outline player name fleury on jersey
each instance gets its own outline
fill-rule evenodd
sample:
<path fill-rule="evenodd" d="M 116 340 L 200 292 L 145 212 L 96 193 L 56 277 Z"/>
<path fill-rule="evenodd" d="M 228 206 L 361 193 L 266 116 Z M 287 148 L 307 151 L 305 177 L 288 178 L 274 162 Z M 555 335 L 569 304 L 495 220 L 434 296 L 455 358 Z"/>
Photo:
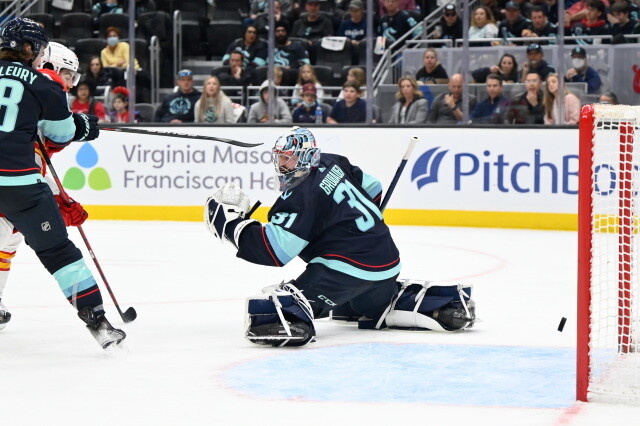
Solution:
<path fill-rule="evenodd" d="M 37 78 L 37 74 L 27 69 L 22 67 L 12 66 L 0 66 L 0 77 L 8 77 L 12 76 L 25 81 L 30 84 L 33 84 L 33 81 Z"/>

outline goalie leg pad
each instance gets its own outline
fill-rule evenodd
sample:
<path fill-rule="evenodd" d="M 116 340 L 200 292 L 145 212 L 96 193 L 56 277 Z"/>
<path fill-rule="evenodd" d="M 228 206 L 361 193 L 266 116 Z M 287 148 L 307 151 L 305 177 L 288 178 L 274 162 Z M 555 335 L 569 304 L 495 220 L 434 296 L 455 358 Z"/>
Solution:
<path fill-rule="evenodd" d="M 471 287 L 463 284 L 452 285 L 426 281 L 405 280 L 399 282 L 400 290 L 398 295 L 389 306 L 387 315 L 381 318 L 376 327 L 380 328 L 384 322 L 388 327 L 407 328 L 416 328 L 441 331 L 454 331 L 467 329 L 473 326 L 475 319 L 475 304 L 471 297 Z"/>
<path fill-rule="evenodd" d="M 288 346 L 302 346 L 312 341 L 316 334 L 313 322 L 313 312 L 305 296 L 291 283 L 282 283 L 282 284 L 265 288 L 261 296 L 248 299 L 247 304 L 246 329 L 245 337 L 253 343 L 279 347 Z"/>

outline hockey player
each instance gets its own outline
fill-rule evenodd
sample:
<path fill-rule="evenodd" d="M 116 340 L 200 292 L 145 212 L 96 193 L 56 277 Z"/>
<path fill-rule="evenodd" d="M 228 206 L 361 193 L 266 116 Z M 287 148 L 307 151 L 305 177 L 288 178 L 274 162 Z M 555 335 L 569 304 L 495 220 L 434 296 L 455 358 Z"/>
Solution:
<path fill-rule="evenodd" d="M 50 42 L 44 51 L 39 72 L 60 85 L 66 93 L 76 85 L 80 76 L 78 72 L 79 61 L 74 52 L 59 43 Z M 12 316 L 2 302 L 2 298 L 11 268 L 11 262 L 16 253 L 17 249 L 24 239 L 22 235 L 0 212 L 0 330 L 4 329 Z M 54 194 L 66 226 L 79 226 L 87 219 L 88 215 L 81 205 L 70 198 L 66 202 L 59 194 L 59 190 L 56 184 L 46 173 L 46 164 L 43 159 L 39 144 L 35 143 L 36 162 L 40 167 L 42 173 Z M 47 138 L 43 138 L 49 156 L 67 146 L 52 142 Z"/>
<path fill-rule="evenodd" d="M 53 193 L 45 182 L 34 156 L 33 144 L 38 128 L 54 144 L 63 146 L 72 140 L 79 141 L 89 141 L 98 137 L 97 117 L 80 114 L 73 114 L 69 111 L 65 93 L 58 84 L 48 79 L 34 69 L 38 67 L 49 41 L 44 29 L 31 19 L 16 18 L 5 23 L 0 29 L 0 94 L 5 113 L 0 119 L 0 210 L 11 224 L 23 234 L 27 243 L 35 252 L 42 264 L 55 278 L 66 297 L 75 308 L 93 336 L 103 348 L 120 343 L 125 337 L 125 333 L 112 327 L 105 317 L 101 293 L 91 272 L 87 267 L 78 248 L 69 240 L 63 218 L 56 205 Z"/>
<path fill-rule="evenodd" d="M 295 280 L 263 289 L 264 296 L 248 300 L 247 338 L 254 343 L 278 346 L 301 346 L 312 340 L 315 334 L 313 319 L 327 316 L 331 310 L 346 306 L 362 317 L 360 326 L 364 328 L 381 328 L 387 319 L 397 327 L 424 327 L 423 322 L 397 320 L 396 310 L 405 309 L 407 296 L 428 293 L 428 286 L 409 282 L 399 285 L 396 279 L 400 271 L 399 254 L 379 208 L 382 190 L 381 184 L 342 156 L 320 152 L 313 135 L 308 129 L 295 127 L 277 139 L 272 154 L 282 193 L 268 213 L 269 222 L 264 225 L 245 216 L 249 209 L 249 198 L 231 182 L 219 189 L 207 201 L 204 217 L 209 229 L 217 238 L 229 241 L 238 249 L 237 256 L 253 263 L 281 267 L 297 256 L 307 262 L 306 270 Z M 464 296 L 450 287 L 444 305 L 459 301 Z M 463 302 L 466 316 L 471 317 L 466 304 L 468 297 Z M 397 298 L 399 291 L 403 293 L 402 301 Z"/>

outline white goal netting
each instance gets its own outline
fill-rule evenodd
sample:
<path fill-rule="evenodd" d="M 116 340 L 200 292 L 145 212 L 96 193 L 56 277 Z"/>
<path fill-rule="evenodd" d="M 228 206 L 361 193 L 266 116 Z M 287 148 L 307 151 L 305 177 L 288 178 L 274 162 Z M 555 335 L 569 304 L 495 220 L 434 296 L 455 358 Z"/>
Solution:
<path fill-rule="evenodd" d="M 630 403 L 640 403 L 640 238 L 639 230 L 640 198 L 640 107 L 595 105 L 593 111 L 593 136 L 591 174 L 591 223 L 590 298 L 589 315 L 590 319 L 588 396 L 589 400 L 603 400 Z"/>

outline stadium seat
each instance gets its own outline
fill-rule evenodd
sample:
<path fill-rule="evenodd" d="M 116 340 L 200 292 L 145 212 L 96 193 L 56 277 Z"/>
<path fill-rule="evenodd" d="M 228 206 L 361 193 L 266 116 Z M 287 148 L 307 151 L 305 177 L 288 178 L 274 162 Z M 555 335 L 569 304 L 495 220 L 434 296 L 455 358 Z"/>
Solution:
<path fill-rule="evenodd" d="M 77 43 L 78 40 L 82 39 L 93 38 L 93 19 L 91 15 L 87 13 L 75 12 L 73 13 L 68 13 L 63 15 L 61 19 L 60 30 L 60 38 L 67 40 L 69 47 L 73 48 Z"/>
<path fill-rule="evenodd" d="M 74 51 L 78 57 L 79 62 L 81 70 L 85 70 L 87 66 L 90 61 L 91 57 L 96 56 L 100 56 L 101 51 L 108 45 L 104 39 L 90 38 L 85 38 L 77 40 Z"/>
<path fill-rule="evenodd" d="M 331 67 L 323 65 L 314 65 L 313 68 L 318 79 L 323 86 L 330 86 L 334 85 L 333 71 Z"/>
<path fill-rule="evenodd" d="M 224 55 L 228 46 L 237 38 L 242 37 L 243 31 L 242 23 L 239 21 L 227 20 L 225 21 L 211 21 L 206 28 L 207 46 L 207 57 L 213 56 L 216 57 L 220 57 Z"/>
<path fill-rule="evenodd" d="M 107 28 L 112 27 L 118 27 L 121 33 L 119 38 L 128 38 L 128 33 L 129 19 L 128 14 L 121 14 L 107 13 L 99 16 L 98 25 L 99 37 L 104 37 L 106 32 Z"/>
<path fill-rule="evenodd" d="M 25 17 L 33 20 L 39 23 L 43 26 L 47 33 L 51 35 L 55 33 L 55 17 L 50 13 L 33 13 L 25 15 Z"/>
<path fill-rule="evenodd" d="M 154 122 L 154 120 L 156 109 L 156 105 L 149 103 L 135 103 L 135 110 L 139 112 L 142 120 L 142 122 L 149 123 Z"/>
<path fill-rule="evenodd" d="M 322 46 L 318 46 L 316 56 L 316 65 L 320 65 L 329 66 L 332 70 L 334 79 L 339 79 L 341 74 L 342 68 L 344 65 L 352 63 L 352 48 L 350 43 L 345 43 L 343 49 L 339 51 L 325 49 Z"/>
<path fill-rule="evenodd" d="M 198 21 L 206 18 L 208 6 L 206 0 L 181 0 L 177 8 L 181 13 L 183 20 L 191 20 Z"/>

